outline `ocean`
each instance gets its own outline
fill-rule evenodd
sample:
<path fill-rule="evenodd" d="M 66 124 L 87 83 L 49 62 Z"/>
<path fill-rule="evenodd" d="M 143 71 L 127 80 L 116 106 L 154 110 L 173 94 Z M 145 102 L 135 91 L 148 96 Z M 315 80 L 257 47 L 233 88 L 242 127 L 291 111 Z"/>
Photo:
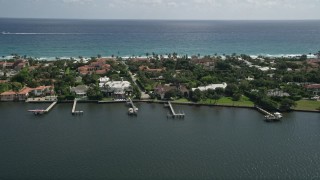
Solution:
<path fill-rule="evenodd" d="M 74 20 L 52 19 L 22 19 L 0 18 L 0 56 L 7 56 L 14 53 L 21 55 L 25 55 L 40 58 L 71 57 L 88 57 L 100 55 L 105 56 L 145 56 L 146 53 L 167 54 L 175 52 L 181 55 L 210 55 L 219 54 L 219 55 L 236 53 L 240 54 L 274 56 L 283 56 L 315 53 L 320 50 L 320 20 L 300 21 L 207 21 L 143 20 Z"/>

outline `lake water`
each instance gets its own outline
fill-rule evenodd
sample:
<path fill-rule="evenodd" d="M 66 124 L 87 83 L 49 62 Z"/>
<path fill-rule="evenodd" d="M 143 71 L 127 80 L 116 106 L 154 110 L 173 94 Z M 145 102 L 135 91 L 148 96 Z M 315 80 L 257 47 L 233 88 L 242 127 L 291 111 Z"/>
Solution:
<path fill-rule="evenodd" d="M 263 115 L 252 109 L 188 106 L 174 105 L 174 109 L 186 112 L 185 120 L 167 119 L 166 115 L 168 110 L 160 104 L 138 103 L 139 113 L 137 117 L 131 117 L 126 114 L 128 107 L 124 104 L 78 104 L 77 109 L 85 111 L 83 116 L 71 116 L 72 104 L 59 104 L 48 114 L 41 116 L 35 116 L 27 112 L 28 109 L 43 108 L 48 104 L 6 103 L 0 103 L 0 179 L 145 179 L 230 179 L 239 178 L 246 179 L 250 178 L 279 179 L 312 179 L 320 176 L 320 114 L 295 112 L 285 115 L 282 121 L 278 123 L 268 123 L 263 121 Z"/>

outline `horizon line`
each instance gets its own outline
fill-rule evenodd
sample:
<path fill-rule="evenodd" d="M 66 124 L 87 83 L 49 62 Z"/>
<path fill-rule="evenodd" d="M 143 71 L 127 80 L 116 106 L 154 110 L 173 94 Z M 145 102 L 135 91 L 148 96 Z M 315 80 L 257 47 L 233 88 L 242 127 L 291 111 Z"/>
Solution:
<path fill-rule="evenodd" d="M 151 21 L 319 21 L 320 19 L 163 19 L 159 18 L 149 19 L 129 18 L 70 18 L 52 17 L 0 17 L 0 19 L 42 19 L 61 20 L 117 20 L 122 21 L 120 20 L 127 21 Z"/>

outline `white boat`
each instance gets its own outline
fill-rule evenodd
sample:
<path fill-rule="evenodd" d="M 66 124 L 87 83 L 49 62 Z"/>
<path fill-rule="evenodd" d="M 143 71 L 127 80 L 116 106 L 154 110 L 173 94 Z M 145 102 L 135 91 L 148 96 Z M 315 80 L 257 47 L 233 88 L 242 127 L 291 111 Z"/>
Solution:
<path fill-rule="evenodd" d="M 133 108 L 129 108 L 128 111 L 129 116 L 130 115 L 135 113 L 134 112 Z"/>
<path fill-rule="evenodd" d="M 35 115 L 41 115 L 45 113 L 47 111 L 43 110 L 37 109 L 35 110 L 28 110 L 28 112 L 31 112 Z"/>
<path fill-rule="evenodd" d="M 281 113 L 278 112 L 268 115 L 265 116 L 266 121 L 277 121 L 281 119 L 283 117 Z"/>

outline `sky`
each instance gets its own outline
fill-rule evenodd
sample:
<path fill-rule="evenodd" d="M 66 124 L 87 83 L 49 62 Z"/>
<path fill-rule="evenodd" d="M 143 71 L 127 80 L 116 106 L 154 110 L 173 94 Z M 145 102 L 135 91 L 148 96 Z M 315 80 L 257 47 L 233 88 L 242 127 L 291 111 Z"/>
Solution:
<path fill-rule="evenodd" d="M 270 20 L 289 20 L 312 19 L 320 19 L 320 0 L 0 0 L 0 17 L 36 18 L 52 18 L 75 19 L 173 19 L 178 20 L 182 19 L 193 20 Z"/>

